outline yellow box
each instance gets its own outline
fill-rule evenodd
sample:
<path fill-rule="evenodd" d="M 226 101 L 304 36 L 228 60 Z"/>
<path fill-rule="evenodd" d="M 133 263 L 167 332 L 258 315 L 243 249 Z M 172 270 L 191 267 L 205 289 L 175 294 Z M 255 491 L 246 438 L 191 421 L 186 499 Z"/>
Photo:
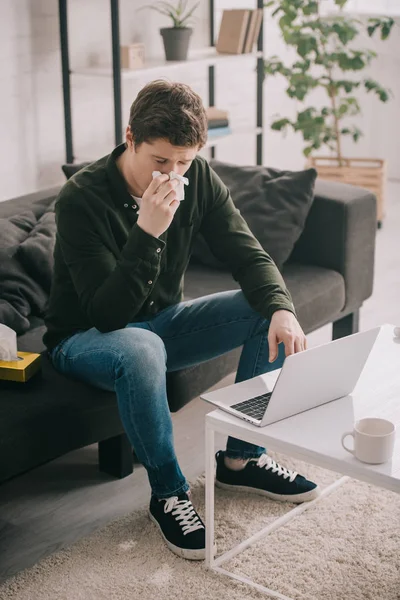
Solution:
<path fill-rule="evenodd" d="M 0 380 L 4 380 L 20 382 L 27 382 L 40 368 L 40 363 L 41 355 L 36 353 L 26 352 L 17 352 L 18 356 L 21 360 L 11 361 L 0 361 Z"/>

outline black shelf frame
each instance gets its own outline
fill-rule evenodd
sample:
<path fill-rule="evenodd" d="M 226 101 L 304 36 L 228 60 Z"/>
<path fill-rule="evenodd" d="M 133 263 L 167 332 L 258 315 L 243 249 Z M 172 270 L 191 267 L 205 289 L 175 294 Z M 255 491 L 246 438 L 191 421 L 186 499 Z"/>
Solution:
<path fill-rule="evenodd" d="M 64 113 L 65 146 L 66 158 L 66 163 L 73 163 L 75 159 L 73 144 L 72 120 L 71 84 L 70 79 L 71 73 L 69 57 L 68 18 L 68 0 L 59 0 L 59 20 L 62 78 Z M 123 140 L 122 111 L 122 89 L 120 55 L 119 0 L 110 0 L 111 26 L 114 111 L 114 133 L 115 145 L 119 145 Z M 264 65 L 263 52 L 264 44 L 263 27 L 261 27 L 256 49 L 263 54 L 257 58 L 256 75 L 256 126 L 261 130 L 256 135 L 256 165 L 262 165 L 263 149 L 263 97 Z M 215 65 L 210 65 L 208 69 L 208 106 L 215 106 Z M 209 40 L 210 46 L 215 46 L 215 0 L 209 0 Z M 263 9 L 264 0 L 257 0 L 257 9 Z M 215 158 L 216 150 L 212 145 L 211 150 L 211 157 Z"/>

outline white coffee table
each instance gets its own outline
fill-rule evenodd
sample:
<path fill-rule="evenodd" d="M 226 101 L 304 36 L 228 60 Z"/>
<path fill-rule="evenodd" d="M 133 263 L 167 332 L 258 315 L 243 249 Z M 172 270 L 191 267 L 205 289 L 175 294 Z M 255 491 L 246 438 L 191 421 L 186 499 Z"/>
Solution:
<path fill-rule="evenodd" d="M 277 529 L 342 485 L 351 477 L 400 493 L 400 340 L 393 337 L 394 325 L 383 325 L 356 388 L 351 395 L 262 428 L 257 427 L 219 410 L 206 414 L 206 563 L 207 567 L 253 586 L 257 589 L 282 600 L 290 600 L 285 596 L 224 569 L 221 565 L 269 533 Z M 301 504 L 259 532 L 215 559 L 212 549 L 214 545 L 214 475 L 215 471 L 214 444 L 214 432 L 226 434 L 275 451 L 284 453 L 309 463 L 341 473 L 345 476 L 327 487 L 316 500 Z M 393 458 L 391 462 L 381 465 L 369 465 L 360 462 L 342 448 L 341 441 L 342 433 L 353 429 L 355 421 L 368 416 L 374 416 L 389 419 L 398 427 Z M 270 381 L 278 375 L 275 371 L 273 375 L 262 375 Z"/>

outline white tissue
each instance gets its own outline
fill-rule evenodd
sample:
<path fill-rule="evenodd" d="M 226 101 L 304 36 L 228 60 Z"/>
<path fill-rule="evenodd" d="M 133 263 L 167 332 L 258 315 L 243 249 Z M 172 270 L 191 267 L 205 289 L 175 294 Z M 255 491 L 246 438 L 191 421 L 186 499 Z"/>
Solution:
<path fill-rule="evenodd" d="M 177 195 L 177 200 L 179 201 L 183 201 L 184 199 L 184 185 L 188 185 L 190 183 L 189 182 L 188 178 L 182 176 L 172 171 L 169 174 L 170 180 L 174 179 L 178 179 L 179 183 L 176 189 Z M 153 179 L 158 176 L 161 175 L 161 171 L 153 171 L 152 173 Z"/>
<path fill-rule="evenodd" d="M 17 349 L 17 339 L 16 332 L 4 324 L 0 324 L 0 360 L 5 361 L 13 361 L 18 360 Z"/>

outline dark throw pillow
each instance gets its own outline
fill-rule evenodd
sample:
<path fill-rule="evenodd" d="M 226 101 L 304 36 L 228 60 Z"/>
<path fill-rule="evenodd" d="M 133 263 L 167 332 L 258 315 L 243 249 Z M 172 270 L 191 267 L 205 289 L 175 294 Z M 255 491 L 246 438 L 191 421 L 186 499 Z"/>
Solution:
<path fill-rule="evenodd" d="M 85 163 L 73 164 L 63 164 L 61 168 L 67 179 L 69 179 L 77 172 L 92 163 L 88 162 L 83 162 Z"/>
<path fill-rule="evenodd" d="M 286 171 L 260 166 L 239 166 L 225 163 L 215 160 L 211 160 L 210 165 L 229 189 L 235 206 L 239 209 L 252 232 L 266 251 L 273 259 L 280 270 L 287 260 L 303 230 L 307 216 L 311 207 L 314 195 L 314 186 L 317 174 L 316 170 L 311 168 L 303 171 Z M 215 268 L 224 268 L 223 264 L 215 258 L 209 249 L 203 237 L 199 235 L 195 241 L 192 257 L 196 262 Z"/>

